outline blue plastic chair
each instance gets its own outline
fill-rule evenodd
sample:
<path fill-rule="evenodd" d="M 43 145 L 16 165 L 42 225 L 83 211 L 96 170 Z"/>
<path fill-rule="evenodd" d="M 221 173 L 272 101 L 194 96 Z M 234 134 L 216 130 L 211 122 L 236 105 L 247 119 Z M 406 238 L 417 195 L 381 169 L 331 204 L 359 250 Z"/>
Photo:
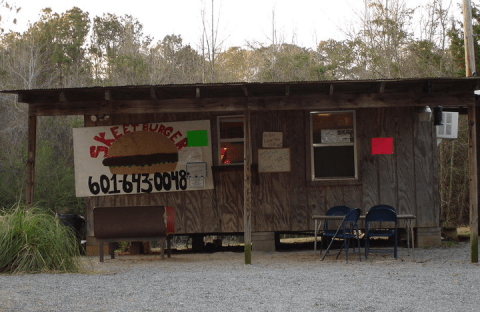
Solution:
<path fill-rule="evenodd" d="M 368 259 L 368 254 L 371 252 L 394 252 L 394 258 L 397 259 L 397 215 L 395 211 L 388 208 L 377 208 L 375 209 L 370 209 L 367 214 L 365 218 L 365 258 Z M 394 238 L 394 250 L 371 250 L 370 245 L 370 237 L 383 237 Z M 379 222 L 393 222 L 394 224 L 393 228 L 385 228 L 382 224 L 382 228 L 373 228 L 373 223 L 377 223 Z"/>
<path fill-rule="evenodd" d="M 335 206 L 328 209 L 328 210 L 326 214 L 328 216 L 344 216 L 349 212 L 350 212 L 351 208 L 347 206 Z M 324 220 L 324 224 L 323 229 L 321 236 L 321 245 L 320 254 L 322 254 L 324 239 L 325 241 L 325 237 L 330 237 L 330 238 L 334 236 L 336 232 L 336 229 L 330 229 L 329 226 L 328 220 Z"/>
<path fill-rule="evenodd" d="M 388 205 L 382 204 L 378 205 L 376 205 L 370 208 L 369 211 L 375 210 L 378 209 L 389 209 L 395 212 L 395 214 L 398 214 L 396 209 L 393 207 Z"/>
<path fill-rule="evenodd" d="M 336 257 L 337 260 L 343 248 L 345 248 L 346 262 L 348 263 L 349 240 L 357 238 L 359 261 L 361 261 L 360 241 L 359 237 L 358 220 L 360 216 L 361 211 L 358 207 L 349 211 L 345 216 L 332 239 L 322 259 L 323 260 L 328 253 L 335 239 L 342 239 L 343 243 Z"/>

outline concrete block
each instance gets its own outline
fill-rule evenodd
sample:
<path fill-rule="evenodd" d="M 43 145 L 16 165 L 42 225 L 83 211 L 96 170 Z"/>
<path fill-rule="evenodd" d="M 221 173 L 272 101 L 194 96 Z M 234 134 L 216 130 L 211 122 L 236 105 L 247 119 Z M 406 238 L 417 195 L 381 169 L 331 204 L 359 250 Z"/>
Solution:
<path fill-rule="evenodd" d="M 252 232 L 252 251 L 255 252 L 274 252 L 275 250 L 275 233 L 273 232 Z"/>
<path fill-rule="evenodd" d="M 417 237 L 416 242 L 418 247 L 431 247 L 440 246 L 441 244 L 441 228 L 439 227 L 430 227 L 428 228 L 416 228 L 416 233 Z"/>
<path fill-rule="evenodd" d="M 86 256 L 96 256 L 98 257 L 100 252 L 99 251 L 99 245 L 88 245 L 87 243 L 86 252 Z M 105 245 L 104 243 L 104 257 L 108 257 L 111 253 L 109 252 L 113 251 L 114 247 L 114 244 L 110 244 L 106 243 Z"/>
<path fill-rule="evenodd" d="M 99 256 L 99 244 L 95 237 L 93 236 L 87 236 L 86 239 L 86 248 L 85 252 L 87 256 Z M 109 255 L 109 249 L 108 244 L 105 244 L 104 247 L 104 256 Z"/>

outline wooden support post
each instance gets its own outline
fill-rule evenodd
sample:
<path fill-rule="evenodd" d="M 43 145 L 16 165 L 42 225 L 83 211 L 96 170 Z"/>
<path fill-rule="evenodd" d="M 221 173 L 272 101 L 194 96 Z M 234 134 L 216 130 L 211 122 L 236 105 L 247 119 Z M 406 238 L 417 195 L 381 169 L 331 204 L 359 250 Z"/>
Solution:
<path fill-rule="evenodd" d="M 26 203 L 28 206 L 33 205 L 34 201 L 34 194 L 35 172 L 35 164 L 36 146 L 36 142 L 37 116 L 29 116 L 28 123 L 28 145 L 27 168 L 27 176 L 26 199 Z"/>
<path fill-rule="evenodd" d="M 252 206 L 251 179 L 252 152 L 251 141 L 250 114 L 250 112 L 247 108 L 244 115 L 244 241 L 245 245 L 244 249 L 245 255 L 245 264 L 251 264 L 251 244 L 252 240 L 251 229 L 251 210 Z"/>
<path fill-rule="evenodd" d="M 471 263 L 478 263 L 478 165 L 477 140 L 477 117 L 478 119 L 476 105 L 468 105 L 468 120 L 469 140 L 468 151 L 469 173 L 469 199 L 470 221 L 470 239 Z"/>
<path fill-rule="evenodd" d="M 470 0 L 463 0 L 464 29 L 464 36 L 465 56 L 465 60 L 466 76 L 471 77 L 476 71 L 475 57 L 474 44 L 474 40 L 472 21 L 472 11 L 471 4 Z"/>
<path fill-rule="evenodd" d="M 469 184 L 470 237 L 471 261 L 473 263 L 478 263 L 478 185 L 478 162 L 477 143 L 478 137 L 476 132 L 480 130 L 476 123 L 480 119 L 477 115 L 478 113 L 476 107 L 478 101 L 476 98 L 474 105 L 468 105 L 468 112 L 469 146 L 468 154 L 469 168 Z M 472 16 L 472 12 L 470 0 L 463 0 L 464 22 L 464 35 L 465 57 L 466 76 L 469 77 L 473 75 L 476 70 L 473 37 Z"/>

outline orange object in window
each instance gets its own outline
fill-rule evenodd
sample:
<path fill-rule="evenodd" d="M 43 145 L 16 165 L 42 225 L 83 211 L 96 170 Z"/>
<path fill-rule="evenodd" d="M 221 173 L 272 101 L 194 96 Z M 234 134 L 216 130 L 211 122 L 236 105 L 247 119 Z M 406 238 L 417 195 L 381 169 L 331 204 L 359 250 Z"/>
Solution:
<path fill-rule="evenodd" d="M 225 142 L 226 143 L 221 143 L 221 160 L 222 164 L 226 164 L 243 163 L 244 153 L 244 149 L 243 142 L 239 143 L 235 143 Z"/>

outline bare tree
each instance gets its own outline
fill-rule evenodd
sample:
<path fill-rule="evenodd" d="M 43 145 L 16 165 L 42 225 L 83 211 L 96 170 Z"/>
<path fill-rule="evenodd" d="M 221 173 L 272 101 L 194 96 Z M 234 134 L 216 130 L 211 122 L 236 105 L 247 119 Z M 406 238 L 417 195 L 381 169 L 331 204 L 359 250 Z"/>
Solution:
<path fill-rule="evenodd" d="M 4 50 L 3 57 L 3 62 L 4 68 L 9 74 L 9 79 L 3 82 L 4 88 L 19 88 L 23 89 L 46 88 L 52 86 L 57 76 L 55 72 L 51 70 L 49 64 L 44 60 L 48 58 L 48 53 L 35 33 L 31 33 L 20 36 L 16 33 L 10 33 L 4 36 L 3 45 Z"/>
<path fill-rule="evenodd" d="M 210 16 L 208 14 L 205 3 L 201 12 L 202 26 L 203 29 L 201 41 L 201 48 L 204 61 L 204 75 L 203 82 L 217 82 L 215 63 L 219 54 L 221 52 L 224 41 L 219 37 L 220 14 L 221 6 L 216 14 L 215 9 L 214 0 L 210 0 L 211 3 Z"/>
<path fill-rule="evenodd" d="M 452 6 L 452 1 L 448 1 L 444 4 L 444 0 L 434 0 L 430 3 L 425 5 L 421 11 L 420 17 L 418 25 L 419 25 L 420 40 L 425 40 L 438 43 L 437 44 L 441 50 L 445 50 L 448 42 L 448 38 L 447 34 L 450 21 L 453 19 L 451 10 Z"/>

